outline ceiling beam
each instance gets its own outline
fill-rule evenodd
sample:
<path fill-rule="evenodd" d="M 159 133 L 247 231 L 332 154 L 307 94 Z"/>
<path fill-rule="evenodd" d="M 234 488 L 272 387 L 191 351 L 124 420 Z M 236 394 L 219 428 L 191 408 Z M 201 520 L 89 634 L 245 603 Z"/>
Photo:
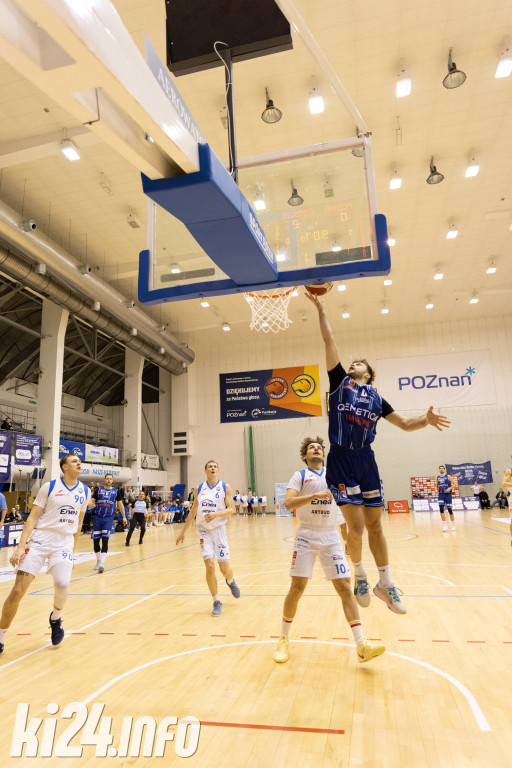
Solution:
<path fill-rule="evenodd" d="M 12 377 L 15 372 L 25 364 L 29 363 L 38 355 L 40 347 L 40 339 L 35 339 L 23 346 L 23 349 L 18 352 L 8 360 L 2 363 L 0 373 L 0 386 L 4 384 L 6 380 Z"/>

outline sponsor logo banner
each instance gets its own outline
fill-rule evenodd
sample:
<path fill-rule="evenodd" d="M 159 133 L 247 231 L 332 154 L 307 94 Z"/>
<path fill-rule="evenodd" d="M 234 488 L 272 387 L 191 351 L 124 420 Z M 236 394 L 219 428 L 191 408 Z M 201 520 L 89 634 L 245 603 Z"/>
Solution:
<path fill-rule="evenodd" d="M 473 496 L 468 497 L 467 496 L 454 498 L 452 500 L 452 511 L 473 511 L 481 508 L 480 502 L 478 498 Z M 440 512 L 438 500 L 433 498 L 427 499 L 413 499 L 412 503 L 414 512 Z"/>
<path fill-rule="evenodd" d="M 409 505 L 407 500 L 397 500 L 393 501 L 388 501 L 388 513 L 409 513 Z"/>
<path fill-rule="evenodd" d="M 318 365 L 298 367 L 220 374 L 220 393 L 221 423 L 245 422 L 318 416 L 322 415 L 319 369 Z"/>
<path fill-rule="evenodd" d="M 14 442 L 15 450 L 15 464 L 20 465 L 41 466 L 42 437 L 20 433 L 16 433 Z"/>
<path fill-rule="evenodd" d="M 106 464 L 118 464 L 118 449 L 112 447 L 100 446 L 94 446 L 86 443 L 85 448 L 85 462 L 94 462 Z"/>
<path fill-rule="evenodd" d="M 11 466 L 10 468 L 12 444 L 12 433 L 8 431 L 0 431 L 0 482 L 6 482 L 10 479 Z"/>
<path fill-rule="evenodd" d="M 446 464 L 447 473 L 457 477 L 460 485 L 472 485 L 475 483 L 493 483 L 491 461 L 481 463 L 469 463 L 469 462 L 458 464 Z"/>
<path fill-rule="evenodd" d="M 74 453 L 83 461 L 85 460 L 85 444 L 61 439 L 59 443 L 59 459 L 63 457 L 64 455 Z"/>
<path fill-rule="evenodd" d="M 379 381 L 379 391 L 397 410 L 418 409 L 426 409 L 431 405 L 438 407 L 454 407 L 496 404 L 496 398 L 490 353 L 487 349 L 482 351 L 421 356 L 405 358 L 383 359 L 376 361 Z"/>

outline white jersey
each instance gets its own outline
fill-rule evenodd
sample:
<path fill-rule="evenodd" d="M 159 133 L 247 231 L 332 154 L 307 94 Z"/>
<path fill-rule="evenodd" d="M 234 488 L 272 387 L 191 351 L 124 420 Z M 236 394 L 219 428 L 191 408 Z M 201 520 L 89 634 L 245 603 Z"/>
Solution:
<path fill-rule="evenodd" d="M 226 517 L 214 518 L 211 522 L 206 522 L 204 515 L 213 511 L 222 510 L 226 509 L 225 498 L 226 484 L 220 480 L 211 488 L 207 482 L 203 482 L 198 488 L 197 503 L 198 504 L 195 522 L 198 529 L 203 529 L 210 530 L 226 524 Z"/>
<path fill-rule="evenodd" d="M 248 505 L 248 498 L 246 495 L 242 495 L 241 497 L 240 495 L 240 500 L 243 507 L 246 508 Z"/>
<path fill-rule="evenodd" d="M 265 496 L 263 496 L 259 498 L 259 502 L 261 505 L 262 506 L 266 506 L 267 504 L 267 497 Z"/>
<path fill-rule="evenodd" d="M 90 490 L 79 481 L 71 488 L 67 487 L 62 479 L 44 483 L 40 489 L 34 502 L 35 505 L 43 509 L 35 527 L 35 531 L 49 531 L 64 535 L 74 535 L 78 530 L 79 515 L 86 510 L 90 494 Z"/>
<path fill-rule="evenodd" d="M 342 523 L 342 517 L 340 511 L 334 500 L 324 499 L 314 499 L 310 502 L 297 508 L 297 517 L 303 526 L 310 528 L 334 529 Z M 327 490 L 326 470 L 324 466 L 321 471 L 317 472 L 308 468 L 295 472 L 286 487 L 298 491 L 300 495 L 308 495 L 322 491 Z"/>

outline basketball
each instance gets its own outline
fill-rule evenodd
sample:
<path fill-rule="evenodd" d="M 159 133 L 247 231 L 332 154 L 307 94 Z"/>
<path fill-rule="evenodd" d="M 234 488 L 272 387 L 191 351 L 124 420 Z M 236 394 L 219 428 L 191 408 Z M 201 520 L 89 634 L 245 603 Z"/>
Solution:
<path fill-rule="evenodd" d="M 324 295 L 332 289 L 333 283 L 329 282 L 325 282 L 327 283 L 322 283 L 307 285 L 305 287 L 308 292 L 315 295 L 319 296 Z"/>

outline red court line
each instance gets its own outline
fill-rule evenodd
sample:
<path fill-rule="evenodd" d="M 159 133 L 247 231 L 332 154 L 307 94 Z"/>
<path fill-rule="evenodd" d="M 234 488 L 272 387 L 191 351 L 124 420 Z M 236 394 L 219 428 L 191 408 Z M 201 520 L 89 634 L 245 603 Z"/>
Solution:
<path fill-rule="evenodd" d="M 101 632 L 98 634 L 103 635 L 114 635 L 114 633 L 112 632 Z"/>
<path fill-rule="evenodd" d="M 154 633 L 156 637 L 157 636 L 167 636 L 170 634 L 168 633 Z"/>
<path fill-rule="evenodd" d="M 471 643 L 478 643 L 482 644 L 486 642 L 487 641 L 473 640 L 469 640 L 466 642 Z"/>
<path fill-rule="evenodd" d="M 505 645 L 506 644 L 512 644 L 512 641 L 503 641 Z"/>
<path fill-rule="evenodd" d="M 279 639 L 280 636 L 270 636 L 270 639 Z"/>
<path fill-rule="evenodd" d="M 287 731 L 309 733 L 344 734 L 345 730 L 331 729 L 309 728 L 286 726 L 278 726 L 254 724 L 232 723 L 207 721 L 201 720 L 201 726 L 207 726 L 226 727 L 237 728 L 256 729 L 280 731 Z"/>
<path fill-rule="evenodd" d="M 182 636 L 189 637 L 197 637 L 197 634 L 189 634 L 185 633 L 183 634 L 182 635 Z"/>
<path fill-rule="evenodd" d="M 31 635 L 31 633 L 17 633 L 18 636 L 24 636 Z"/>
<path fill-rule="evenodd" d="M 70 634 L 77 635 L 84 635 L 87 633 L 85 632 L 73 632 Z"/>
<path fill-rule="evenodd" d="M 241 638 L 255 638 L 255 635 L 240 635 Z"/>
<path fill-rule="evenodd" d="M 316 636 L 312 637 L 306 636 L 301 636 L 301 639 L 317 639 L 317 637 Z"/>
<path fill-rule="evenodd" d="M 380 641 L 383 639 L 379 638 L 367 638 L 371 641 Z"/>
<path fill-rule="evenodd" d="M 213 637 L 226 637 L 226 635 L 224 634 L 213 634 L 209 636 Z"/>
<path fill-rule="evenodd" d="M 415 639 L 398 639 L 398 642 L 415 642 Z"/>
<path fill-rule="evenodd" d="M 140 636 L 142 634 L 139 632 L 129 632 L 125 634 L 130 635 L 136 635 Z"/>
<path fill-rule="evenodd" d="M 433 639 L 432 642 L 447 643 L 451 641 L 449 640 L 441 640 Z"/>

